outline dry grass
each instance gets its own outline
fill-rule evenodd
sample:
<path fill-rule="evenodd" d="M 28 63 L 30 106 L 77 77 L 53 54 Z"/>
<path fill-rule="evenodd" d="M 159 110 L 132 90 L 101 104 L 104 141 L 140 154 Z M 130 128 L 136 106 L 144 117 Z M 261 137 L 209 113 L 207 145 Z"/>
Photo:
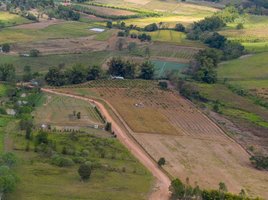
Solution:
<path fill-rule="evenodd" d="M 180 178 L 184 183 L 187 176 L 190 178 L 190 183 L 193 187 L 196 180 L 202 189 L 218 189 L 219 182 L 224 182 L 230 192 L 238 194 L 243 187 L 248 195 L 259 196 L 265 198 L 268 196 L 268 191 L 267 184 L 268 176 L 267 172 L 253 168 L 249 161 L 249 157 L 242 148 L 232 141 L 221 141 L 198 139 L 187 138 L 175 136 L 154 135 L 144 134 L 134 134 L 135 137 L 156 161 L 161 157 L 165 157 L 166 161 L 166 165 L 163 168 L 176 178 Z"/>
<path fill-rule="evenodd" d="M 83 5 L 85 6 L 92 9 L 97 11 L 97 13 L 108 15 L 114 15 L 118 16 L 125 15 L 134 15 L 138 13 L 135 12 L 124 10 L 115 9 L 102 7 L 87 5 Z"/>

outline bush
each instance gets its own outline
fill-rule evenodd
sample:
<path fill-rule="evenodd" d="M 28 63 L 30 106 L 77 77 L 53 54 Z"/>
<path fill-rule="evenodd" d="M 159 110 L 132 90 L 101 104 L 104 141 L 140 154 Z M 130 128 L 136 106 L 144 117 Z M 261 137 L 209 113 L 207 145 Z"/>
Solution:
<path fill-rule="evenodd" d="M 123 31 L 119 31 L 117 35 L 119 37 L 124 37 L 124 32 Z"/>
<path fill-rule="evenodd" d="M 73 155 L 73 150 L 69 149 L 67 149 L 66 154 L 69 155 Z"/>
<path fill-rule="evenodd" d="M 150 24 L 144 27 L 144 31 L 146 31 L 150 32 L 158 30 L 158 28 L 156 24 L 157 23 L 152 23 L 154 24 Z"/>
<path fill-rule="evenodd" d="M 89 151 L 88 150 L 84 150 L 82 151 L 83 155 L 89 155 Z"/>
<path fill-rule="evenodd" d="M 30 51 L 30 56 L 33 57 L 38 57 L 40 53 L 39 50 L 35 49 L 34 49 Z"/>
<path fill-rule="evenodd" d="M 80 156 L 82 154 L 78 151 L 76 151 L 74 155 L 76 156 Z"/>
<path fill-rule="evenodd" d="M 242 23 L 238 23 L 236 27 L 238 29 L 243 29 L 244 27 Z"/>
<path fill-rule="evenodd" d="M 75 163 L 85 163 L 86 160 L 82 157 L 76 157 L 72 159 Z"/>
<path fill-rule="evenodd" d="M 55 155 L 51 156 L 51 158 L 54 162 L 57 158 L 61 157 L 57 154 L 53 154 Z"/>
<path fill-rule="evenodd" d="M 179 23 L 178 25 L 177 23 L 174 29 L 176 31 L 184 32 L 185 31 L 185 27 L 181 24 Z"/>
<path fill-rule="evenodd" d="M 2 50 L 5 52 L 10 52 L 10 45 L 8 43 L 4 43 L 2 47 Z"/>
<path fill-rule="evenodd" d="M 90 166 L 84 164 L 79 167 L 78 172 L 82 179 L 85 180 L 89 179 L 89 178 L 91 174 L 91 170 Z"/>
<path fill-rule="evenodd" d="M 87 165 L 91 167 L 92 166 L 92 162 L 91 161 L 87 161 L 86 160 L 85 165 Z"/>
<path fill-rule="evenodd" d="M 158 85 L 163 88 L 166 89 L 167 87 L 167 82 L 159 82 L 159 84 Z"/>
<path fill-rule="evenodd" d="M 0 108 L 0 114 L 6 115 L 7 113 L 5 109 L 4 108 Z"/>
<path fill-rule="evenodd" d="M 59 157 L 55 159 L 54 164 L 55 165 L 62 167 L 65 166 L 73 166 L 74 164 L 73 160 L 69 159 L 70 158 Z"/>

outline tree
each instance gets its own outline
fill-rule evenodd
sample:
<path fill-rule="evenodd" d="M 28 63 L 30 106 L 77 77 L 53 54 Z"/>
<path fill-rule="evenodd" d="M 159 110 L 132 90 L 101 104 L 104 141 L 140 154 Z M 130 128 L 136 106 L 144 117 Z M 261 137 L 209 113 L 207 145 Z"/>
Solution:
<path fill-rule="evenodd" d="M 58 67 L 50 67 L 48 72 L 45 76 L 45 78 L 46 82 L 50 85 L 59 86 L 63 85 L 64 81 L 64 75 L 60 70 Z"/>
<path fill-rule="evenodd" d="M 154 77 L 154 71 L 155 73 L 154 64 L 150 61 L 145 61 L 145 63 L 144 61 L 140 67 L 140 71 L 141 69 L 140 75 L 139 77 L 143 79 L 152 80 Z"/>
<path fill-rule="evenodd" d="M 219 191 L 223 193 L 228 192 L 227 188 L 225 184 L 226 183 L 220 182 L 219 185 Z"/>
<path fill-rule="evenodd" d="M 31 67 L 29 65 L 25 65 L 27 66 L 24 66 L 24 72 L 28 74 L 29 73 L 31 72 Z"/>
<path fill-rule="evenodd" d="M 62 152 L 62 154 L 66 155 L 67 153 L 66 146 L 64 146 Z"/>
<path fill-rule="evenodd" d="M 110 28 L 112 28 L 112 22 L 110 21 L 107 22 L 107 27 Z"/>
<path fill-rule="evenodd" d="M 30 136 L 32 131 L 29 125 L 28 125 L 26 129 L 26 133 L 25 137 L 26 139 L 30 139 Z"/>
<path fill-rule="evenodd" d="M 105 130 L 109 132 L 111 132 L 112 128 L 112 126 L 111 122 L 107 122 L 106 127 L 105 125 Z"/>
<path fill-rule="evenodd" d="M 51 20 L 54 16 L 54 11 L 53 13 L 52 11 L 48 13 L 49 20 Z"/>
<path fill-rule="evenodd" d="M 40 53 L 40 51 L 36 49 L 32 49 L 30 52 L 30 56 L 33 57 L 38 57 Z"/>
<path fill-rule="evenodd" d="M 109 67 L 107 74 L 109 74 L 115 76 L 121 76 L 126 78 L 131 79 L 135 78 L 135 72 L 137 64 L 132 61 L 128 60 L 126 61 L 124 60 L 120 57 L 113 57 L 107 64 Z"/>
<path fill-rule="evenodd" d="M 1 199 L 3 194 L 12 193 L 14 193 L 16 189 L 16 182 L 17 184 L 20 180 L 16 174 L 7 166 L 6 165 L 2 165 L 1 167 L 0 165 L 0 199 Z"/>
<path fill-rule="evenodd" d="M 121 51 L 123 47 L 124 43 L 124 40 L 121 38 L 120 37 L 116 43 L 116 47 L 119 48 L 117 49 Z"/>
<path fill-rule="evenodd" d="M 193 192 L 193 188 L 189 185 L 186 189 L 185 194 L 186 198 L 190 198 L 189 199 L 194 195 Z"/>
<path fill-rule="evenodd" d="M 131 52 L 136 48 L 137 44 L 136 42 L 130 42 L 127 47 L 127 49 Z"/>
<path fill-rule="evenodd" d="M 22 4 L 20 7 L 21 12 L 22 11 L 24 11 L 24 6 Z"/>
<path fill-rule="evenodd" d="M 204 190 L 202 193 L 203 200 L 220 200 L 221 196 L 220 192 L 218 191 L 220 190 Z"/>
<path fill-rule="evenodd" d="M 185 27 L 180 23 L 178 25 L 177 23 L 174 29 L 176 31 L 184 32 L 185 31 Z"/>
<path fill-rule="evenodd" d="M 81 119 L 81 112 L 78 112 L 77 114 L 77 118 L 80 119 Z"/>
<path fill-rule="evenodd" d="M 239 194 L 241 197 L 246 198 L 246 193 L 244 189 L 241 189 L 241 192 Z"/>
<path fill-rule="evenodd" d="M 155 73 L 154 64 L 150 61 L 145 61 L 145 63 L 144 61 L 140 67 L 141 72 L 139 77 L 143 79 L 152 80 L 154 77 L 154 71 Z"/>
<path fill-rule="evenodd" d="M 8 77 L 10 74 L 10 72 L 15 72 L 15 68 L 13 64 L 14 63 L 3 63 L 5 64 L 0 64 L 0 70 L 2 77 L 1 75 L 1 80 L 4 81 L 6 81 Z"/>
<path fill-rule="evenodd" d="M 2 50 L 5 52 L 10 52 L 10 45 L 8 43 L 4 43 L 2 46 Z"/>
<path fill-rule="evenodd" d="M 163 158 L 160 158 L 158 162 L 157 162 L 159 167 L 162 167 L 160 166 L 165 165 L 165 161 L 166 163 L 165 158 L 161 157 Z"/>
<path fill-rule="evenodd" d="M 214 104 L 213 109 L 215 112 L 219 112 L 219 108 L 218 104 Z"/>
<path fill-rule="evenodd" d="M 238 29 L 243 29 L 244 27 L 242 23 L 238 23 L 236 27 Z"/>
<path fill-rule="evenodd" d="M 40 143 L 48 144 L 48 133 L 43 131 L 44 130 L 40 130 L 36 136 L 36 140 L 37 144 L 42 144 Z"/>
<path fill-rule="evenodd" d="M 16 166 L 18 162 L 18 158 L 15 156 L 13 152 L 8 152 L 4 154 L 3 153 L 1 157 L 4 163 L 4 165 L 6 165 L 10 167 Z"/>
<path fill-rule="evenodd" d="M 173 179 L 169 188 L 170 191 L 172 192 L 171 199 L 174 200 L 180 199 L 184 197 L 185 191 L 185 187 L 183 183 L 178 179 L 174 179 L 174 181 Z"/>
<path fill-rule="evenodd" d="M 80 166 L 78 170 L 79 175 L 81 176 L 82 180 L 86 180 L 89 179 L 89 178 L 91 174 L 91 169 L 89 165 L 85 164 L 84 164 Z"/>

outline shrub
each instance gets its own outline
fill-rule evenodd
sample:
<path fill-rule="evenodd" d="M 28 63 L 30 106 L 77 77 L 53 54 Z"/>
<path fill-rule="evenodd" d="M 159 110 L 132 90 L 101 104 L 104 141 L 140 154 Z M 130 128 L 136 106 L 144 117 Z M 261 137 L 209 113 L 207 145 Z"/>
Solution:
<path fill-rule="evenodd" d="M 59 157 L 55 159 L 54 164 L 55 165 L 62 167 L 65 166 L 73 166 L 74 164 L 73 160 L 69 159 L 70 158 Z"/>
<path fill-rule="evenodd" d="M 69 149 L 68 148 L 66 152 L 67 154 L 68 155 L 73 155 L 73 150 Z"/>
<path fill-rule="evenodd" d="M 86 160 L 82 157 L 76 157 L 72 159 L 75 163 L 85 163 Z"/>
<path fill-rule="evenodd" d="M 78 151 L 76 151 L 74 155 L 76 156 L 80 156 L 82 154 Z"/>
<path fill-rule="evenodd" d="M 177 23 L 174 29 L 176 31 L 184 32 L 185 31 L 185 27 L 181 24 L 179 23 L 178 25 Z"/>
<path fill-rule="evenodd" d="M 158 86 L 159 85 L 161 87 L 166 89 L 167 87 L 167 82 L 159 82 Z"/>
<path fill-rule="evenodd" d="M 51 158 L 54 162 L 57 158 L 61 157 L 57 154 L 53 154 L 55 155 L 51 156 Z"/>
<path fill-rule="evenodd" d="M 38 57 L 40 53 L 40 51 L 36 49 L 34 49 L 30 51 L 30 56 L 33 57 Z"/>
<path fill-rule="evenodd" d="M 243 29 L 244 27 L 242 23 L 238 23 L 236 27 L 238 29 Z"/>
<path fill-rule="evenodd" d="M 124 37 L 124 32 L 123 31 L 119 31 L 117 35 L 119 37 Z"/>
<path fill-rule="evenodd" d="M 87 165 L 91 167 L 92 166 L 92 162 L 91 161 L 87 161 L 86 160 L 85 165 Z"/>
<path fill-rule="evenodd" d="M 82 151 L 83 155 L 89 155 L 89 151 L 88 150 L 84 150 Z"/>
<path fill-rule="evenodd" d="M 10 52 L 10 45 L 8 43 L 4 43 L 2 47 L 2 50 L 5 52 Z"/>
<path fill-rule="evenodd" d="M 89 179 L 89 178 L 91 174 L 91 170 L 90 166 L 84 164 L 79 167 L 78 172 L 82 179 L 85 180 Z"/>
<path fill-rule="evenodd" d="M 4 108 L 0 108 L 0 114 L 6 115 L 7 113 L 5 109 Z"/>

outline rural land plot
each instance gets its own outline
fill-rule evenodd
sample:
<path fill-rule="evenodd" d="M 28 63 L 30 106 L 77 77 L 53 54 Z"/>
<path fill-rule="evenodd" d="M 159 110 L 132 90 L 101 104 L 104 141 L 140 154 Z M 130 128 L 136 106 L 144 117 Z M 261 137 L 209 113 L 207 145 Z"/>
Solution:
<path fill-rule="evenodd" d="M 249 160 L 249 156 L 237 143 L 230 141 L 220 141 L 201 139 L 195 139 L 187 137 L 183 137 L 162 135 L 154 135 L 133 133 L 134 136 L 138 141 L 149 153 L 156 160 L 164 156 L 166 160 L 166 164 L 164 167 L 173 177 L 178 178 L 184 182 L 188 176 L 189 177 L 191 186 L 196 181 L 201 188 L 210 189 L 218 189 L 219 182 L 225 182 L 229 192 L 238 194 L 243 187 L 248 195 L 259 196 L 265 198 L 268 196 L 267 184 L 268 178 L 268 174 L 263 170 L 258 170 L 252 166 Z"/>

